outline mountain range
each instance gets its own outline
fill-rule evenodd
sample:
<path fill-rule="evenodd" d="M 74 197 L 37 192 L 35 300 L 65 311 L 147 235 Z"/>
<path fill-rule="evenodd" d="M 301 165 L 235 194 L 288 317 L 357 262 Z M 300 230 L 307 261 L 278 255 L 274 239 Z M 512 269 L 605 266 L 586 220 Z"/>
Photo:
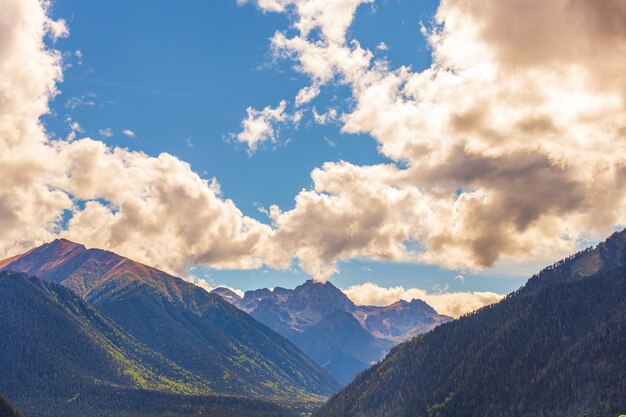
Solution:
<path fill-rule="evenodd" d="M 349 385 L 334 396 L 316 413 L 315 417 L 454 417 L 545 416 L 558 417 L 592 415 L 615 415 L 626 412 L 626 232 L 619 232 L 594 248 L 585 250 L 546 269 L 531 278 L 526 285 L 500 302 L 441 326 L 426 334 L 395 347 L 383 361 L 361 374 Z"/>
<path fill-rule="evenodd" d="M 2 280 L 3 295 L 0 299 L 0 321 L 4 327 L 1 345 L 4 353 L 0 357 L 0 392 L 8 394 L 24 412 L 39 415 L 53 415 L 41 408 L 29 409 L 30 404 L 48 404 L 49 411 L 68 401 L 88 405 L 77 398 L 89 397 L 88 391 L 99 393 L 102 387 L 113 387 L 121 397 L 138 394 L 127 389 L 141 389 L 143 393 L 168 392 L 172 403 L 192 401 L 189 395 L 228 395 L 276 401 L 296 407 L 311 407 L 339 388 L 336 381 L 292 343 L 221 298 L 181 279 L 104 250 L 92 249 L 61 239 L 0 262 L 0 270 L 21 272 L 30 276 L 3 273 Z M 39 402 L 28 399 L 37 380 L 43 381 L 36 392 L 46 399 Z M 50 383 L 50 379 L 59 375 L 70 382 Z M 25 378 L 21 386 L 13 382 Z M 102 402 L 100 396 L 91 403 Z"/>
<path fill-rule="evenodd" d="M 36 277 L 10 271 L 1 271 L 0 276 L 0 362 L 0 391 L 14 400 L 29 417 L 46 416 L 82 417 L 119 416 L 182 416 L 192 413 L 218 417 L 231 415 L 252 416 L 291 416 L 291 413 L 274 404 L 264 401 L 215 395 L 208 381 L 182 368 L 155 351 L 140 343 L 97 310 L 86 303 L 69 290 L 59 285 L 43 281 Z"/>
<path fill-rule="evenodd" d="M 279 287 L 272 290 L 266 289 L 248 291 L 241 297 L 228 288 L 218 288 L 212 291 L 292 341 L 341 383 L 345 385 L 353 380 L 357 373 L 369 367 L 383 358 L 396 344 L 428 331 L 452 318 L 440 315 L 422 300 L 400 301 L 386 307 L 370 306 L 357 306 L 339 289 L 329 282 L 321 283 L 310 280 L 292 290 Z"/>
<path fill-rule="evenodd" d="M 500 302 L 452 321 L 418 300 L 398 302 L 386 307 L 357 306 L 333 284 L 309 281 L 293 289 L 278 288 L 249 291 L 242 297 L 222 287 L 210 293 L 183 280 L 115 254 L 60 239 L 0 262 L 0 411 L 12 417 L 21 415 L 3 397 L 10 398 L 27 417 L 227 417 L 291 417 L 310 414 L 329 395 L 333 396 L 315 412 L 314 417 L 503 417 L 615 415 L 626 411 L 626 230 L 593 248 L 587 249 L 544 269 Z M 355 379 L 342 390 L 330 372 L 343 384 Z"/>

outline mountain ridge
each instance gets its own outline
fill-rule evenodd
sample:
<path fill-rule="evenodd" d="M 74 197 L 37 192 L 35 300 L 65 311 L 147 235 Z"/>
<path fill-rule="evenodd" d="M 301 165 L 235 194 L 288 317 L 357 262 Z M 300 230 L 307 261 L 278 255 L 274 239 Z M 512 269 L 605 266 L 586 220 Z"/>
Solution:
<path fill-rule="evenodd" d="M 59 239 L 2 262 L 0 270 L 14 270 L 40 276 L 47 281 L 58 283 L 76 293 L 140 342 L 182 368 L 214 384 L 213 388 L 216 393 L 235 395 L 248 395 L 255 398 L 276 399 L 298 403 L 315 402 L 335 391 L 339 385 L 327 373 L 290 342 L 221 298 L 179 278 L 104 250 L 90 249 L 64 239 Z"/>
<path fill-rule="evenodd" d="M 367 306 L 357 306 L 339 289 L 330 282 L 321 283 L 309 280 L 297 286 L 293 290 L 279 287 L 270 290 L 266 288 L 248 291 L 241 297 L 227 288 L 215 288 L 212 293 L 220 295 L 233 304 L 292 341 L 343 385 L 349 383 L 356 374 L 382 359 L 395 344 L 430 330 L 440 324 L 450 320 L 448 316 L 440 315 L 431 307 L 421 300 L 399 301 L 387 307 Z M 360 344 L 355 344 L 352 340 L 360 340 Z"/>
<path fill-rule="evenodd" d="M 557 263 L 531 278 L 526 285 L 501 301 L 438 327 L 432 331 L 395 347 L 383 361 L 359 375 L 354 382 L 337 393 L 316 413 L 315 417 L 402 417 L 511 416 L 528 417 L 540 415 L 558 417 L 577 415 L 608 415 L 626 411 L 626 307 L 626 251 L 626 231 L 615 234 L 594 248 L 587 249 Z"/>
<path fill-rule="evenodd" d="M 151 416 L 183 417 L 188 410 L 199 414 L 208 408 L 206 415 L 225 417 L 233 414 L 259 417 L 258 410 L 265 410 L 264 416 L 286 417 L 294 415 L 277 405 L 261 401 L 215 395 L 211 387 L 211 383 L 183 369 L 139 342 L 67 288 L 21 273 L 10 271 L 0 271 L 0 377 L 0 392 L 10 397 L 28 416 L 49 417 L 112 417 L 146 417 L 146 401 L 151 403 Z M 15 410 L 0 401 L 0 410 Z"/>

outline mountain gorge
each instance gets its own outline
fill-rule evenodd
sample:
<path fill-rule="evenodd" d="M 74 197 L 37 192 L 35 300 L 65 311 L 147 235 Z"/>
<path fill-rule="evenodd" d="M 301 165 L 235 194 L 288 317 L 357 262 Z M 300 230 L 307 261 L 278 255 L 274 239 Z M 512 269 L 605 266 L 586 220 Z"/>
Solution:
<path fill-rule="evenodd" d="M 118 362 L 107 365 L 104 360 L 97 362 L 108 369 L 122 369 L 121 374 L 103 374 L 101 369 L 92 373 L 78 372 L 92 380 L 104 380 L 106 384 L 123 387 L 128 375 L 139 374 L 133 386 L 150 390 L 170 391 L 177 394 L 224 394 L 271 400 L 307 407 L 317 403 L 338 388 L 336 381 L 290 342 L 221 298 L 183 280 L 107 251 L 92 249 L 64 240 L 57 240 L 16 257 L 0 262 L 0 269 L 23 272 L 57 284 L 48 298 L 58 300 L 60 292 L 67 296 L 76 294 L 89 305 L 70 300 L 65 304 L 78 306 L 78 311 L 87 311 L 89 317 L 96 317 L 98 325 L 106 324 L 104 334 L 115 335 L 114 339 L 126 347 L 117 349 L 107 337 L 98 335 L 100 349 L 89 357 L 119 358 Z M 29 359 L 57 355 L 58 338 L 63 336 L 63 328 L 42 336 L 41 343 L 31 348 Z M 12 337 L 3 339 L 3 346 L 10 351 L 19 351 L 19 346 L 29 346 L 26 339 L 30 335 L 19 326 L 2 333 Z M 9 378 L 10 372 L 22 373 L 19 367 L 27 357 L 12 360 L 2 355 L 3 378 Z M 2 321 L 10 324 L 14 305 L 8 306 L 12 297 L 3 297 L 0 302 L 4 306 Z M 15 278 L 5 277 L 6 293 L 17 294 L 22 285 Z M 68 351 L 81 350 L 78 346 L 94 346 L 89 339 L 69 336 L 77 345 Z M 99 334 L 83 321 L 77 334 Z M 77 323 L 75 319 L 59 317 L 50 323 Z M 23 377 L 34 378 L 40 368 L 33 366 Z M 59 311 L 67 311 L 67 305 L 55 306 L 48 300 L 46 304 Z M 69 354 L 60 358 L 62 364 L 74 363 Z M 19 406 L 24 399 L 23 393 L 14 397 Z M 52 375 L 62 375 L 67 372 L 50 370 Z M 30 283 L 37 288 L 50 288 L 43 284 Z M 145 377 L 154 371 L 154 380 Z M 132 352 L 131 357 L 124 356 L 123 352 Z M 159 369 L 160 364 L 167 364 L 166 369 Z"/>
<path fill-rule="evenodd" d="M 525 286 L 502 301 L 439 327 L 431 332 L 395 347 L 383 361 L 358 376 L 355 381 L 337 394 L 317 413 L 317 417 L 353 416 L 366 417 L 540 416 L 611 415 L 626 411 L 626 277 L 626 231 L 615 234 L 595 248 L 583 251 L 548 268 L 530 279 Z"/>
<path fill-rule="evenodd" d="M 385 307 L 371 306 L 357 306 L 339 289 L 329 282 L 321 283 L 308 281 L 292 290 L 279 287 L 272 290 L 262 289 L 246 292 L 242 298 L 227 288 L 218 288 L 212 291 L 217 294 L 292 341 L 326 370 L 338 381 L 344 385 L 352 381 L 356 374 L 382 359 L 394 345 L 430 330 L 452 319 L 441 315 L 421 300 L 401 301 Z"/>

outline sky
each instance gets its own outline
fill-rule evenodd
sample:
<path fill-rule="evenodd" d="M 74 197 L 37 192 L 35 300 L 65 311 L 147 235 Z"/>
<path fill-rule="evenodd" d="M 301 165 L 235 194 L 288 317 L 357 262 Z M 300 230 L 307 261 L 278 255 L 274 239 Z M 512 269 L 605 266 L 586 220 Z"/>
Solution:
<path fill-rule="evenodd" d="M 5 172 L 0 197 L 1 252 L 12 255 L 60 236 L 92 246 L 109 249 L 184 277 L 208 288 L 221 285 L 243 290 L 274 286 L 293 287 L 307 279 L 330 280 L 359 300 L 382 304 L 401 297 L 458 294 L 456 301 L 476 307 L 516 289 L 542 267 L 599 240 L 624 224 L 624 138 L 626 130 L 624 63 L 626 5 L 620 0 L 597 2 L 550 0 L 413 1 L 407 0 L 221 0 L 210 2 L 147 2 L 0 0 L 5 11 L 0 21 L 0 70 L 3 76 L 0 133 L 5 149 L 0 160 Z"/>

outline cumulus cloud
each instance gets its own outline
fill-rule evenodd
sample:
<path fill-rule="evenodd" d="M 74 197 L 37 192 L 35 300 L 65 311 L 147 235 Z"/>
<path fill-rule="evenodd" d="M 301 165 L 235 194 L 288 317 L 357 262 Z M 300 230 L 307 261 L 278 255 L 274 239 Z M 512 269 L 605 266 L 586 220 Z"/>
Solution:
<path fill-rule="evenodd" d="M 410 301 L 414 299 L 419 299 L 425 302 L 431 306 L 440 314 L 448 315 L 457 318 L 464 314 L 474 311 L 480 308 L 497 302 L 501 300 L 504 296 L 490 292 L 445 292 L 433 294 L 421 289 L 415 288 L 405 288 L 401 286 L 393 287 L 382 287 L 374 283 L 366 282 L 366 283 L 349 287 L 343 290 L 346 295 L 357 305 L 367 305 L 386 306 L 391 304 L 400 300 Z"/>
<path fill-rule="evenodd" d="M 320 91 L 319 87 L 315 85 L 311 85 L 313 86 L 308 86 L 301 89 L 298 93 L 295 100 L 297 108 L 298 107 L 308 103 L 314 99 L 319 95 Z"/>
<path fill-rule="evenodd" d="M 581 236 L 604 234 L 617 224 L 626 224 L 625 184 L 626 170 L 626 91 L 625 14 L 623 1 L 541 0 L 443 0 L 434 27 L 423 29 L 434 53 L 431 67 L 419 72 L 382 61 L 347 34 L 358 7 L 371 0 L 258 0 L 254 3 L 264 12 L 288 13 L 293 26 L 272 36 L 271 47 L 277 58 L 293 60 L 295 69 L 311 80 L 294 100 L 296 107 L 315 101 L 321 88 L 331 88 L 337 83 L 351 88 L 353 105 L 336 117 L 344 133 L 365 133 L 377 140 L 379 151 L 390 163 L 362 167 L 345 161 L 324 164 L 312 172 L 313 187 L 299 192 L 291 210 L 270 206 L 271 227 L 244 215 L 231 200 L 222 198 L 217 181 L 201 179 L 188 165 L 168 153 L 154 157 L 106 145 L 90 138 L 77 139 L 80 130 L 72 129 L 72 141 L 50 140 L 39 121 L 62 78 L 61 54 L 43 44 L 46 36 L 64 36 L 63 22 L 52 22 L 47 14 L 49 3 L 36 0 L 0 0 L 0 147 L 0 228 L 0 251 L 9 255 L 61 235 L 95 246 L 104 247 L 176 273 L 195 263 L 227 268 L 289 267 L 295 257 L 300 266 L 318 279 L 326 279 L 337 271 L 337 261 L 354 258 L 434 263 L 453 268 L 481 269 L 499 262 L 560 255 L 574 250 Z M 286 100 L 275 107 L 249 108 L 237 138 L 252 152 L 263 143 L 276 141 L 281 124 L 299 122 L 303 110 L 289 111 Z M 69 109 L 94 101 L 87 95 L 67 103 Z"/>
<path fill-rule="evenodd" d="M 276 133 L 275 124 L 284 122 L 289 118 L 285 111 L 287 102 L 283 100 L 277 107 L 273 108 L 268 106 L 261 110 L 257 110 L 250 107 L 247 110 L 247 117 L 242 122 L 242 131 L 236 137 L 237 141 L 245 143 L 248 146 L 249 152 L 252 153 L 256 150 L 260 143 L 267 141 L 276 141 L 277 131 Z"/>
<path fill-rule="evenodd" d="M 433 27 L 422 29 L 434 53 L 431 67 L 417 72 L 408 67 L 393 68 L 387 61 L 378 60 L 356 40 L 346 37 L 358 6 L 368 1 L 350 0 L 325 1 L 295 0 L 280 2 L 280 8 L 263 1 L 256 4 L 265 11 L 289 13 L 294 31 L 278 31 L 270 42 L 277 57 L 293 60 L 296 70 L 310 77 L 312 87 L 321 88 L 337 82 L 351 87 L 353 104 L 341 117 L 344 133 L 368 134 L 378 142 L 380 151 L 392 164 L 363 167 L 346 162 L 326 164 L 312 173 L 314 188 L 300 192 L 294 209 L 284 212 L 274 206 L 274 235 L 280 248 L 294 251 L 304 269 L 323 279 L 336 271 L 336 261 L 355 257 L 435 263 L 452 268 L 483 269 L 501 261 L 522 261 L 540 257 L 557 257 L 574 250 L 582 237 L 603 235 L 616 225 L 626 223 L 624 193 L 626 114 L 626 7 L 622 0 L 608 0 L 603 2 L 522 0 L 442 1 Z"/>
<path fill-rule="evenodd" d="M 338 114 L 337 109 L 331 108 L 325 113 L 318 113 L 315 107 L 312 111 L 314 120 L 316 123 L 324 125 L 331 122 L 335 122 L 338 118 Z"/>
<path fill-rule="evenodd" d="M 3 232 L 0 241 L 0 251 L 8 254 L 30 245 L 34 241 L 47 240 L 52 236 L 64 209 L 71 208 L 71 201 L 67 194 L 48 186 L 49 180 L 59 174 L 54 165 L 55 156 L 52 148 L 44 146 L 47 138 L 38 120 L 39 116 L 47 112 L 49 98 L 57 94 L 56 82 L 61 80 L 61 57 L 58 52 L 47 50 L 44 46 L 43 39 L 50 29 L 50 22 L 45 10 L 38 1 L 17 1 L 1 0 L 0 5 L 0 90 L 0 157 L 2 172 L 0 179 L 0 227 Z"/>
<path fill-rule="evenodd" d="M 261 266 L 262 260 L 255 255 L 257 245 L 270 228 L 244 216 L 232 201 L 221 199 L 217 185 L 201 178 L 190 169 L 189 165 L 168 154 L 162 154 L 155 158 L 118 148 L 112 149 L 100 142 L 89 139 L 57 144 L 56 149 L 68 162 L 66 177 L 59 181 L 58 186 L 79 200 L 87 201 L 83 208 L 75 208 L 64 235 L 93 247 L 108 247 L 159 266 L 167 266 L 169 270 L 182 271 L 190 264 L 209 264 L 217 267 L 254 268 Z M 98 200 L 106 200 L 109 204 L 104 204 Z"/>
<path fill-rule="evenodd" d="M 64 19 L 54 20 L 46 16 L 44 24 L 46 31 L 53 40 L 55 40 L 69 36 L 69 30 Z M 51 0 L 42 0 L 41 2 L 44 9 L 47 15 L 50 10 L 51 6 Z"/>
<path fill-rule="evenodd" d="M 272 228 L 243 215 L 233 202 L 222 197 L 216 180 L 205 180 L 192 171 L 189 165 L 168 154 L 151 157 L 142 153 L 110 147 L 99 141 L 88 138 L 77 139 L 76 135 L 82 133 L 82 128 L 70 118 L 68 122 L 72 135 L 71 140 L 52 140 L 46 134 L 39 118 L 48 112 L 48 100 L 58 93 L 56 83 L 62 79 L 62 59 L 58 52 L 47 47 L 43 41 L 46 34 L 59 35 L 47 15 L 47 4 L 36 0 L 0 0 L 0 98 L 0 165 L 2 172 L 0 179 L 0 252 L 8 256 L 61 236 L 95 247 L 102 247 L 184 276 L 189 265 L 200 264 L 233 268 L 257 268 L 263 263 L 259 250 Z"/>

